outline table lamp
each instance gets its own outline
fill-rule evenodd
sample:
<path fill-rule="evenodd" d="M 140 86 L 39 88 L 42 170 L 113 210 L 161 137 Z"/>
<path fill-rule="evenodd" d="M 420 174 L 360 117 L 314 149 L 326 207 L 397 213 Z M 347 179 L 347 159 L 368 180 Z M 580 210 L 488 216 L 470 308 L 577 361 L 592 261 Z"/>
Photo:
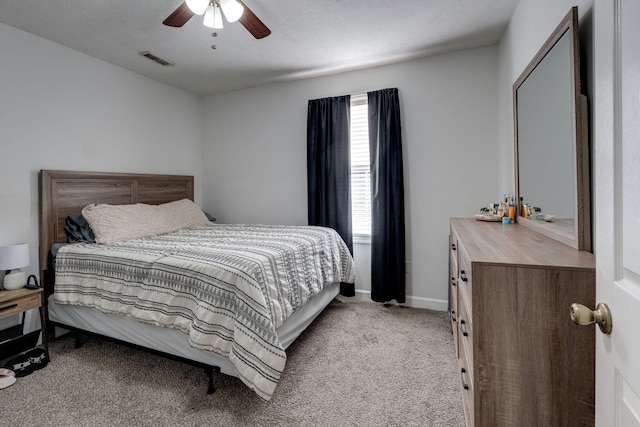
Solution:
<path fill-rule="evenodd" d="M 4 270 L 8 271 L 4 278 L 3 287 L 6 290 L 14 290 L 22 288 L 27 282 L 25 273 L 19 270 L 21 269 L 19 268 L 28 266 L 30 262 L 29 257 L 29 248 L 27 243 L 21 243 L 17 244 L 13 244 L 0 246 L 0 271 Z"/>

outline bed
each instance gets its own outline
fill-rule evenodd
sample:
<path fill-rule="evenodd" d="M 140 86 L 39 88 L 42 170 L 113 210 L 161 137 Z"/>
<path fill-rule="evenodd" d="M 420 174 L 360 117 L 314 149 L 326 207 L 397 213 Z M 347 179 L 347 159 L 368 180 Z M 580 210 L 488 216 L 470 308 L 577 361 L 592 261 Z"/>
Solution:
<path fill-rule="evenodd" d="M 194 180 L 190 176 L 83 172 L 42 170 L 40 174 L 40 266 L 49 323 L 57 327 L 101 336 L 204 367 L 209 377 L 209 392 L 213 390 L 212 371 L 238 377 L 261 398 L 271 400 L 286 361 L 286 349 L 339 292 L 341 283 L 353 283 L 353 261 L 344 243 L 333 230 L 320 227 L 298 227 L 218 224 L 203 220 L 194 211 L 195 224 L 165 233 L 110 242 L 101 234 L 102 243 L 69 243 L 64 229 L 69 217 L 85 210 L 97 231 L 102 231 L 90 208 L 127 209 L 139 206 L 149 210 L 180 206 L 181 212 L 193 210 Z M 134 270 L 120 271 L 123 264 Z"/>

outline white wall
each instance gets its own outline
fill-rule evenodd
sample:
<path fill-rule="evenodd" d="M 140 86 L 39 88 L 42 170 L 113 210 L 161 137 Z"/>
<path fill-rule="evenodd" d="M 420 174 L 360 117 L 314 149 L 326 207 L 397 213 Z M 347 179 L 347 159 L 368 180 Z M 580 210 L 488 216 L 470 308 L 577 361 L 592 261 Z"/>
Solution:
<path fill-rule="evenodd" d="M 410 305 L 446 308 L 447 290 L 447 241 L 449 216 L 471 216 L 480 206 L 513 189 L 513 141 L 511 85 L 572 5 L 578 3 L 588 77 L 592 0 L 521 0 L 499 46 L 470 50 L 345 74 L 272 85 L 209 97 L 202 99 L 0 23 L 0 162 L 0 243 L 30 242 L 32 261 L 26 272 L 37 273 L 38 222 L 37 170 L 60 169 L 193 174 L 196 178 L 196 200 L 223 222 L 306 223 L 306 111 L 308 99 L 393 87 L 399 87 L 403 120 L 407 222 L 407 255 L 411 264 L 407 291 Z M 356 247 L 360 290 L 368 290 L 366 247 Z"/>
<path fill-rule="evenodd" d="M 0 23 L 0 52 L 3 58 L 0 80 L 0 244 L 29 241 L 32 258 L 28 273 L 37 273 L 38 217 L 37 171 L 42 168 L 194 174 L 196 178 L 196 200 L 223 222 L 306 224 L 306 107 L 310 99 L 398 86 L 402 107 L 405 165 L 407 248 L 410 272 L 407 291 L 410 305 L 446 308 L 447 290 L 447 241 L 449 216 L 471 216 L 483 204 L 497 199 L 503 192 L 513 192 L 513 146 L 511 85 L 574 2 L 551 0 L 521 0 L 500 45 L 465 51 L 332 76 L 271 85 L 202 99 Z M 367 247 L 357 244 L 356 251 L 360 290 L 369 290 Z M 593 0 L 579 0 L 580 26 L 588 32 L 583 44 L 588 66 L 590 17 Z"/>
<path fill-rule="evenodd" d="M 154 173 L 172 173 L 196 175 L 196 199 L 201 202 L 202 138 L 202 99 L 198 97 L 5 25 L 0 24 L 0 152 L 0 245 L 27 241 L 30 245 L 31 266 L 23 270 L 30 274 L 38 274 L 38 170 L 45 169 Z"/>
<path fill-rule="evenodd" d="M 410 305 L 442 309 L 447 308 L 448 217 L 473 215 L 482 205 L 500 198 L 496 186 L 498 173 L 497 116 L 497 47 L 493 46 L 337 75 L 264 86 L 205 98 L 204 195 L 204 207 L 224 223 L 307 224 L 306 173 L 306 120 L 308 100 L 398 86 L 400 96 L 404 144 L 407 259 L 411 262 L 407 293 Z M 356 285 L 359 290 L 369 291 L 367 250 L 357 245 L 355 250 L 357 268 L 362 271 Z"/>
<path fill-rule="evenodd" d="M 500 160 L 499 189 L 501 193 L 514 193 L 514 150 L 512 85 L 570 9 L 577 4 L 579 13 L 579 25 L 581 33 L 581 50 L 584 56 L 582 64 L 587 80 L 587 95 L 590 99 L 592 83 L 589 79 L 591 75 L 591 49 L 593 44 L 591 38 L 591 27 L 593 0 L 520 0 L 507 29 L 499 45 L 498 106 L 498 131 Z"/>

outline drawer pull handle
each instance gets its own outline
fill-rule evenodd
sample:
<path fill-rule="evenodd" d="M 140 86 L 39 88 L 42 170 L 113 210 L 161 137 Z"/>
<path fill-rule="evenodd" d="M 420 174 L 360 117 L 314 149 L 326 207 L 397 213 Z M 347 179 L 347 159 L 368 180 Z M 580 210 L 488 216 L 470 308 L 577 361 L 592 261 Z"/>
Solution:
<path fill-rule="evenodd" d="M 451 245 L 452 250 L 456 251 L 454 250 L 456 250 L 456 245 L 454 244 L 456 243 L 452 244 Z"/>
<path fill-rule="evenodd" d="M 457 320 L 455 316 L 455 312 L 453 309 L 451 312 L 451 318 L 453 322 L 457 322 Z"/>
<path fill-rule="evenodd" d="M 11 309 L 16 307 L 19 305 L 16 303 L 14 304 L 9 305 L 1 307 L 0 306 L 0 311 L 3 311 Z"/>
<path fill-rule="evenodd" d="M 460 275 L 460 277 L 462 281 L 466 282 L 468 281 L 468 277 L 467 279 L 466 274 L 464 270 L 461 270 Z"/>
<path fill-rule="evenodd" d="M 469 390 L 469 385 L 465 383 L 464 378 L 464 374 L 466 373 L 466 369 L 465 368 L 461 368 L 461 380 L 462 386 L 465 390 Z"/>
<path fill-rule="evenodd" d="M 451 284 L 452 286 L 456 286 L 457 282 L 456 284 L 456 279 L 457 278 L 453 277 L 451 279 Z"/>
<path fill-rule="evenodd" d="M 464 337 L 468 336 L 468 332 L 466 330 L 466 324 L 465 320 L 461 320 L 460 323 L 460 328 L 462 333 Z"/>

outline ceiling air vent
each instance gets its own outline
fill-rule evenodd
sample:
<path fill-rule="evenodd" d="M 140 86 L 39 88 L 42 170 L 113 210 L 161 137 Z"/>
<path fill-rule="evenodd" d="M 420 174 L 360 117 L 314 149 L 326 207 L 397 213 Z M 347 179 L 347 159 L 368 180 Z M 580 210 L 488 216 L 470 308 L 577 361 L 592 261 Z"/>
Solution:
<path fill-rule="evenodd" d="M 143 52 L 139 52 L 139 55 L 143 56 L 161 65 L 166 66 L 171 66 L 175 65 L 175 63 L 171 61 L 163 59 L 153 54 L 148 51 L 141 51 Z"/>

